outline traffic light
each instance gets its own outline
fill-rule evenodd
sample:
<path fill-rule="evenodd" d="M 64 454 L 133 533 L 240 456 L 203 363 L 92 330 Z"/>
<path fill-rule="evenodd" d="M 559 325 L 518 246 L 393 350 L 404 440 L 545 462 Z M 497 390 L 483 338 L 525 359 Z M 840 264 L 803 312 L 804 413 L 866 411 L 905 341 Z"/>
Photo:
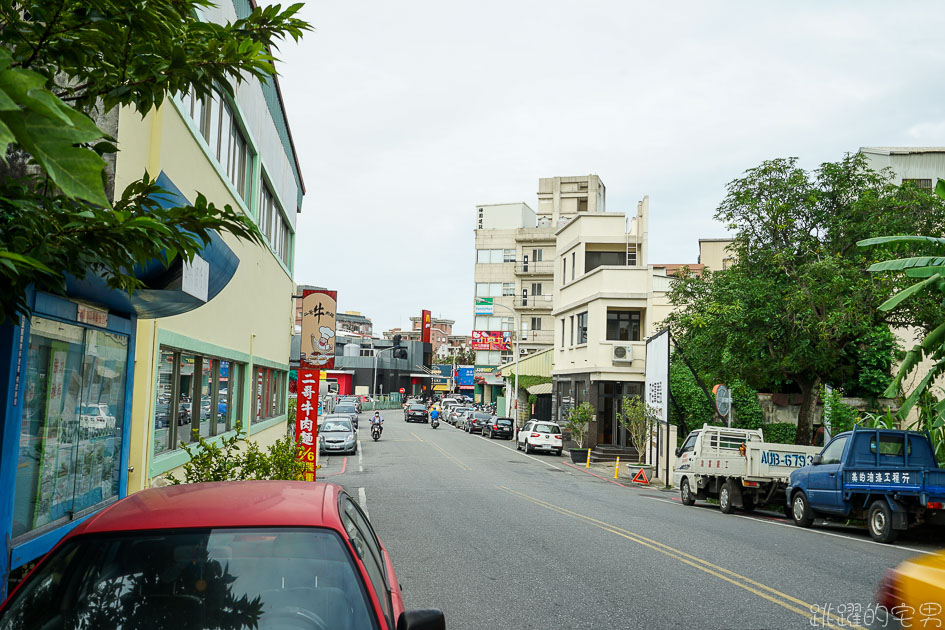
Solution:
<path fill-rule="evenodd" d="M 401 346 L 401 342 L 402 336 L 399 334 L 395 334 L 392 339 L 393 343 L 393 347 L 395 348 L 392 352 L 393 358 L 403 359 L 407 359 L 408 357 L 406 348 Z"/>

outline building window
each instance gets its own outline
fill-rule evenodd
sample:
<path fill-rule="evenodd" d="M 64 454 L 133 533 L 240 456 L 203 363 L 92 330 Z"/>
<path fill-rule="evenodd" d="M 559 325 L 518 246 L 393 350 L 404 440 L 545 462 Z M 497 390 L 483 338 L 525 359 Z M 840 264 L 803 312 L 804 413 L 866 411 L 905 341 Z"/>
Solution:
<path fill-rule="evenodd" d="M 288 267 L 289 260 L 291 232 L 278 203 L 264 179 L 260 186 L 260 193 L 258 217 L 257 223 L 260 230 L 269 242 L 275 255 Z"/>
<path fill-rule="evenodd" d="M 365 357 L 373 357 L 375 353 L 373 346 L 360 346 L 360 356 Z"/>
<path fill-rule="evenodd" d="M 571 269 L 571 280 L 575 279 L 576 257 L 576 252 L 572 252 Z"/>
<path fill-rule="evenodd" d="M 503 295 L 502 291 L 503 283 L 476 283 L 476 297 L 497 297 Z"/>
<path fill-rule="evenodd" d="M 541 330 L 542 326 L 541 325 L 542 319 L 539 317 L 531 317 L 531 329 L 534 331 Z"/>
<path fill-rule="evenodd" d="M 502 296 L 515 296 L 515 288 L 514 283 L 502 283 Z"/>
<path fill-rule="evenodd" d="M 514 261 L 514 250 L 490 249 L 477 249 L 477 264 L 495 264 L 505 262 L 509 262 L 504 260 L 504 251 L 512 251 L 513 255 L 513 263 Z"/>
<path fill-rule="evenodd" d="M 563 318 L 559 321 L 561 321 L 561 346 L 564 347 L 565 345 L 565 319 Z"/>
<path fill-rule="evenodd" d="M 587 327 L 588 313 L 584 312 L 577 315 L 577 329 L 578 337 L 577 344 L 587 344 Z"/>
<path fill-rule="evenodd" d="M 194 432 L 204 438 L 220 435 L 234 428 L 243 416 L 242 409 L 243 382 L 245 377 L 245 364 L 231 361 L 227 359 L 200 355 L 162 346 L 159 357 L 158 377 L 153 422 L 153 435 L 154 453 L 158 454 L 179 448 L 181 442 L 188 443 L 195 441 Z"/>
<path fill-rule="evenodd" d="M 4 490 L 13 493 L 13 539 L 51 524 L 68 522 L 118 498 L 119 488 L 129 338 L 125 335 L 90 329 L 49 319 L 33 316 L 30 321 L 29 341 L 23 373 L 24 396 L 21 425 L 17 430 L 19 441 L 18 458 L 12 463 L 16 469 L 16 486 Z"/>
<path fill-rule="evenodd" d="M 918 188 L 923 189 L 932 190 L 932 179 L 903 179 L 901 184 L 912 184 Z"/>
<path fill-rule="evenodd" d="M 567 258 L 563 256 L 562 261 L 562 285 L 563 287 L 566 283 L 567 271 Z"/>
<path fill-rule="evenodd" d="M 513 264 L 516 260 L 516 249 L 504 249 L 503 252 L 503 262 L 507 263 L 512 262 Z"/>
<path fill-rule="evenodd" d="M 533 249 L 532 252 L 532 261 L 534 262 L 538 262 L 542 261 L 542 257 L 543 251 L 542 249 Z"/>
<path fill-rule="evenodd" d="M 210 151 L 242 199 L 248 203 L 251 195 L 251 178 L 254 155 L 230 106 L 215 93 L 209 99 L 207 103 L 198 100 L 191 95 L 184 98 L 185 105 L 209 147 Z"/>
<path fill-rule="evenodd" d="M 608 309 L 607 314 L 607 340 L 622 341 L 640 341 L 640 327 L 641 315 L 639 311 L 621 311 Z"/>
<path fill-rule="evenodd" d="M 629 260 L 629 250 L 625 251 L 619 251 L 608 252 L 598 251 L 590 251 L 585 253 L 585 273 L 589 272 L 601 266 L 625 266 Z M 633 256 L 635 266 L 635 252 Z"/>
<path fill-rule="evenodd" d="M 531 294 L 534 296 L 538 296 L 542 295 L 542 283 L 531 283 Z"/>
<path fill-rule="evenodd" d="M 573 346 L 574 344 L 574 315 L 570 316 L 570 345 Z"/>
<path fill-rule="evenodd" d="M 499 330 L 504 331 L 514 331 L 515 322 L 514 317 L 500 317 L 500 326 Z"/>
<path fill-rule="evenodd" d="M 257 366 L 255 370 L 255 385 L 256 401 L 252 423 L 262 422 L 285 413 L 286 385 L 286 371 Z"/>

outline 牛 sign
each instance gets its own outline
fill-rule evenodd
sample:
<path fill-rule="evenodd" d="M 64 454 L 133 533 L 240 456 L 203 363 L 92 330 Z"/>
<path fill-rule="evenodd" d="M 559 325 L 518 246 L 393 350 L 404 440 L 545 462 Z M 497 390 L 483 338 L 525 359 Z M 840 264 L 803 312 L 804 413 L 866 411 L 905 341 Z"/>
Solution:
<path fill-rule="evenodd" d="M 329 369 L 334 368 L 335 344 L 336 307 L 337 292 L 321 290 L 306 290 L 303 292 L 302 305 L 300 362 L 304 367 L 315 369 Z"/>

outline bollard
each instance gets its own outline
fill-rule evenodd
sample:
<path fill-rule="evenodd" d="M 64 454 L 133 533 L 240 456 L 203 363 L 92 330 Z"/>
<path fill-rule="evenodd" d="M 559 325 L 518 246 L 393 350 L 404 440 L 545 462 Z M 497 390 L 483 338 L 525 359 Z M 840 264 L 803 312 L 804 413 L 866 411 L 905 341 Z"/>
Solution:
<path fill-rule="evenodd" d="M 587 452 L 586 468 L 588 468 L 589 470 L 590 464 L 590 454 L 591 452 L 589 448 Z"/>
<path fill-rule="evenodd" d="M 619 456 L 617 456 L 616 461 L 615 471 L 614 475 L 614 479 L 618 479 L 619 477 L 619 468 L 620 460 Z"/>

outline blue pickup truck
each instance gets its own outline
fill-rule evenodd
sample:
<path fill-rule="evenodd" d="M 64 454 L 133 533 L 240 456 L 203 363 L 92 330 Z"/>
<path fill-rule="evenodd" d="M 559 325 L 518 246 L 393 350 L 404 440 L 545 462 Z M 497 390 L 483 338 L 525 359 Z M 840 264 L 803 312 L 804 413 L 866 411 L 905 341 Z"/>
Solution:
<path fill-rule="evenodd" d="M 815 517 L 835 517 L 864 519 L 873 540 L 885 543 L 894 541 L 902 530 L 924 523 L 945 523 L 945 469 L 938 468 L 928 433 L 898 430 L 856 428 L 852 431 L 837 434 L 814 459 L 812 463 L 792 472 L 786 493 L 788 511 L 797 526 L 810 527 Z"/>

